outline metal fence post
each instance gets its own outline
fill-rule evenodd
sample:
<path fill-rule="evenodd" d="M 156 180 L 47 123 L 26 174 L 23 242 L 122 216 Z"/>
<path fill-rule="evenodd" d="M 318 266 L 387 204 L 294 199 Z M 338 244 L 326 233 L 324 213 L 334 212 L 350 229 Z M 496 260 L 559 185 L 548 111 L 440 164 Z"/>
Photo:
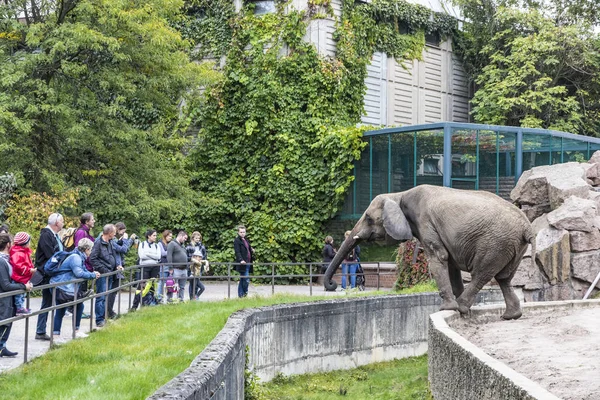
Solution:
<path fill-rule="evenodd" d="M 380 288 L 380 262 L 377 262 L 377 289 L 379 292 Z"/>
<path fill-rule="evenodd" d="M 228 290 L 228 299 L 232 298 L 231 297 L 230 292 L 231 274 L 231 265 L 229 262 L 227 265 L 227 272 Z"/>
<path fill-rule="evenodd" d="M 275 264 L 271 265 L 271 270 L 272 268 L 271 275 L 272 295 L 275 293 L 274 285 L 275 283 Z"/>
<path fill-rule="evenodd" d="M 24 352 L 24 363 L 27 363 L 28 357 L 27 358 L 28 348 L 28 342 L 29 334 L 28 336 L 29 328 L 29 316 L 27 316 L 25 320 L 25 331 Z M 30 293 L 28 292 L 26 296 L 26 308 L 30 310 Z"/>
<path fill-rule="evenodd" d="M 51 325 L 51 333 L 50 338 L 51 336 L 50 345 L 54 344 L 53 343 L 54 336 L 53 333 L 53 324 L 55 313 L 54 307 L 51 311 L 50 327 Z M 56 287 L 52 287 L 52 298 L 51 307 L 53 307 L 56 305 Z"/>
<path fill-rule="evenodd" d="M 312 292 L 313 284 L 312 286 L 313 280 L 313 275 L 312 271 L 313 263 L 309 264 L 309 289 L 310 287 L 309 295 L 312 296 Z"/>

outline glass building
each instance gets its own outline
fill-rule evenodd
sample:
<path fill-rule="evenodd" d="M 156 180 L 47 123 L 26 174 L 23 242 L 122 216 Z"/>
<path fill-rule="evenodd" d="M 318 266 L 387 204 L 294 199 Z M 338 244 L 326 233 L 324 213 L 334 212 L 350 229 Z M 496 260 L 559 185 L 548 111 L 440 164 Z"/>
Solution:
<path fill-rule="evenodd" d="M 354 181 L 350 189 L 339 217 L 343 219 L 358 219 L 377 194 L 403 191 L 421 184 L 428 184 L 465 189 L 489 191 L 507 199 L 522 173 L 532 167 L 573 161 L 582 162 L 588 161 L 594 151 L 600 150 L 600 139 L 568 133 L 549 130 L 503 126 L 445 122 L 375 130 L 365 133 L 364 138 L 368 144 L 354 168 Z"/>

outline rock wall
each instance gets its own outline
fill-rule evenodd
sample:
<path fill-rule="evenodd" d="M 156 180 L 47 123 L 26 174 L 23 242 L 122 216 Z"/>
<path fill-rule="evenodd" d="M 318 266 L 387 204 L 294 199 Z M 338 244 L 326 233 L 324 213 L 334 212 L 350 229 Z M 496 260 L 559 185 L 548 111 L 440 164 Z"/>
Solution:
<path fill-rule="evenodd" d="M 535 167 L 523 173 L 516 186 L 511 193 L 511 198 L 523 211 L 532 223 L 533 230 L 536 234 L 536 267 L 531 264 L 531 248 L 525 255 L 512 282 L 515 287 L 522 289 L 526 301 L 539 301 L 581 299 L 600 271 L 600 151 L 597 151 L 587 163 L 573 162 L 548 166 Z M 600 282 L 594 291 L 600 290 Z"/>

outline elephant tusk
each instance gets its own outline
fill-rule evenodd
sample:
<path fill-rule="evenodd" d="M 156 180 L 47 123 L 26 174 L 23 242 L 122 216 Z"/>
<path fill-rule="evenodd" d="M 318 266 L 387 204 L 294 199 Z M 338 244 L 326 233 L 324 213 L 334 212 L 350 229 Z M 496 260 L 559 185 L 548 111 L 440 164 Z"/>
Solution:
<path fill-rule="evenodd" d="M 361 238 L 357 235 L 352 238 L 355 240 L 357 240 Z"/>

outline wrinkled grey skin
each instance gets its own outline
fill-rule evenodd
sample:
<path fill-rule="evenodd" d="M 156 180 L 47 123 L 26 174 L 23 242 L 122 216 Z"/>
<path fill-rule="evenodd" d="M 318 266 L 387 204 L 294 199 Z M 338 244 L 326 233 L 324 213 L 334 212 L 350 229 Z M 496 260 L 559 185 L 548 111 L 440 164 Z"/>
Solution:
<path fill-rule="evenodd" d="M 351 235 L 343 243 L 325 273 L 325 288 L 334 291 L 337 285 L 331 278 L 347 253 L 363 241 L 406 241 L 414 237 L 419 240 L 428 259 L 431 272 L 438 286 L 442 300 L 441 310 L 458 310 L 463 314 L 467 314 L 481 288 L 493 278 L 499 283 L 506 303 L 505 319 L 518 319 L 521 315 L 520 303 L 510 283 L 529 243 L 535 242 L 530 223 L 522 211 L 515 206 L 493 194 L 481 191 L 468 191 L 428 185 L 421 185 L 403 192 L 379 195 L 375 198 L 351 231 Z M 460 270 L 469 272 L 472 277 L 471 283 L 464 288 Z"/>

